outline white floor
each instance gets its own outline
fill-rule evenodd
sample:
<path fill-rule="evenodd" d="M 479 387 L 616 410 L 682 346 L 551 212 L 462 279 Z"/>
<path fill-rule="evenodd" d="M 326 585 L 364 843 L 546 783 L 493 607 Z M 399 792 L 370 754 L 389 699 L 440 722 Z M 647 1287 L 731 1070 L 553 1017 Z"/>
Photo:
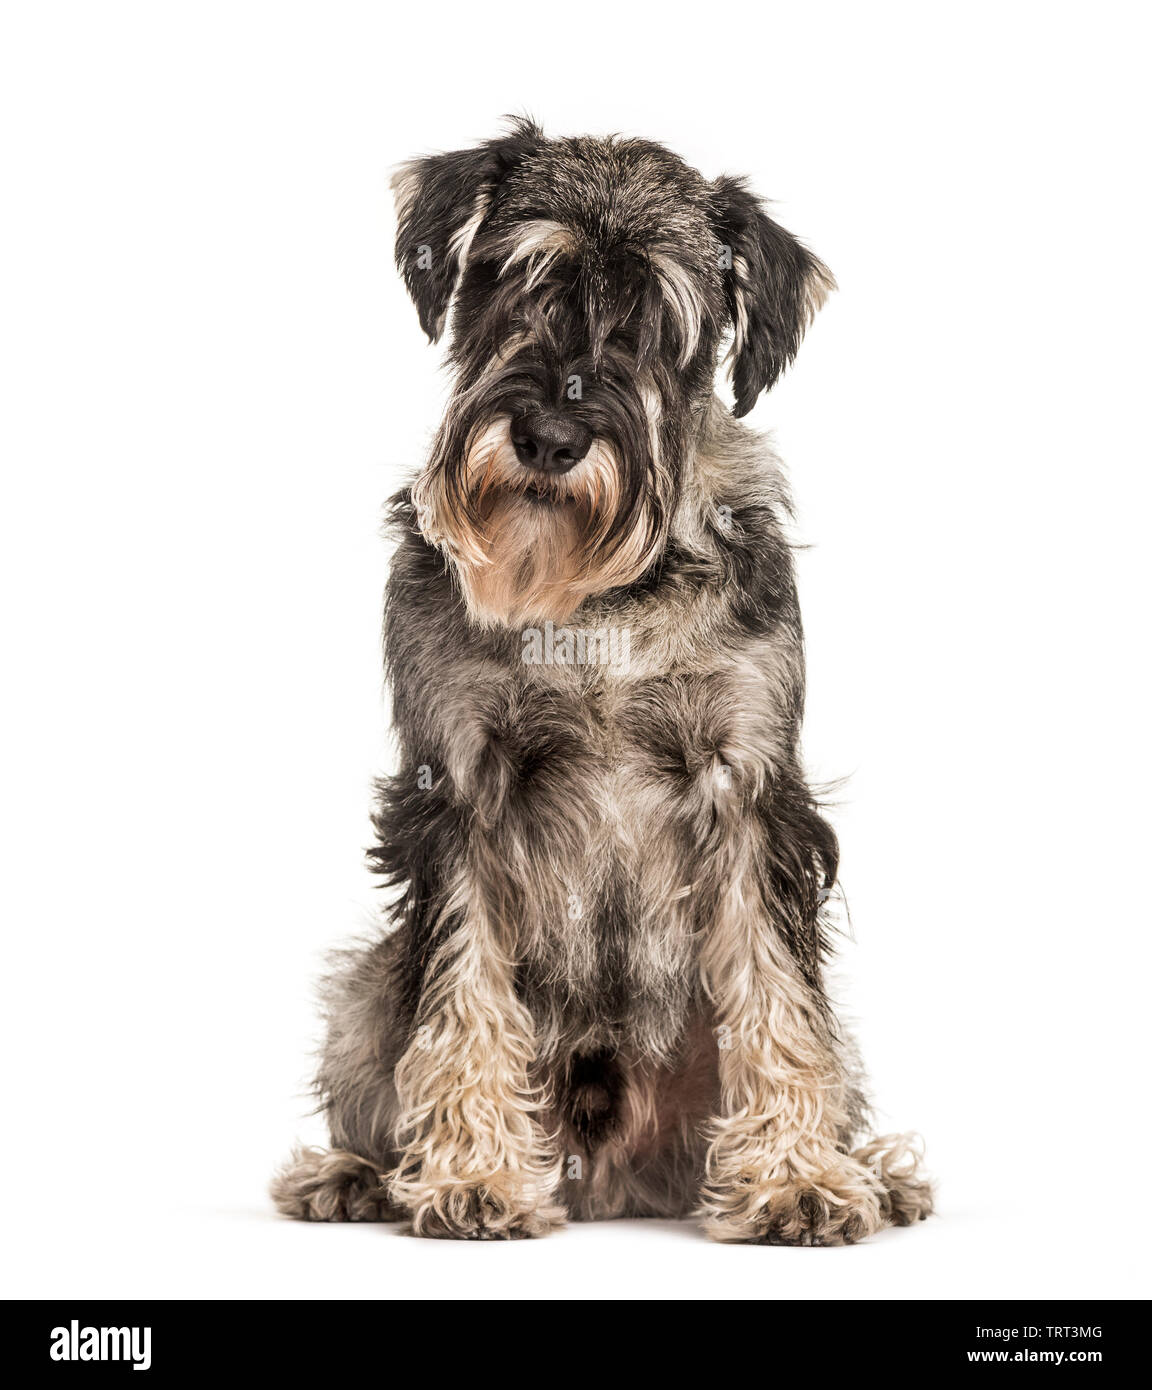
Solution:
<path fill-rule="evenodd" d="M 265 1195 L 268 1179 L 295 1142 L 324 1144 L 324 1127 L 304 1093 L 317 1026 L 309 988 L 318 971 L 312 942 L 326 918 L 304 893 L 301 906 L 271 917 L 283 943 L 271 952 L 258 931 L 230 933 L 229 974 L 218 971 L 221 948 L 186 951 L 176 972 L 167 942 L 139 948 L 154 976 L 146 987 L 114 993 L 114 972 L 93 954 L 91 969 L 67 975 L 67 1029 L 38 1025 L 46 1004 L 14 993 L 8 1022 L 26 1022 L 13 1056 L 13 1108 L 22 1135 L 0 1147 L 6 1202 L 0 1264 L 0 1296 L 58 1298 L 516 1298 L 695 1299 L 1136 1298 L 1152 1296 L 1140 1207 L 1143 1166 L 1150 1144 L 1145 1110 L 1129 1101 L 1143 1090 L 1140 1010 L 1116 1005 L 1144 979 L 1136 970 L 1113 978 L 1107 1018 L 1099 972 L 1107 958 L 1052 950 L 1037 958 L 1021 925 L 981 951 L 955 946 L 996 925 L 970 913 L 968 938 L 948 917 L 967 910 L 943 898 L 930 939 L 947 968 L 933 967 L 930 989 L 910 991 L 899 968 L 914 946 L 917 905 L 898 896 L 884 931 L 870 931 L 867 951 L 846 942 L 841 953 L 850 1007 L 873 1074 L 878 1133 L 914 1127 L 926 1138 L 928 1168 L 938 1183 L 939 1214 L 911 1229 L 884 1232 L 859 1247 L 817 1250 L 717 1246 L 691 1223 L 641 1221 L 571 1226 L 541 1241 L 501 1244 L 418 1240 L 392 1225 L 305 1225 L 277 1217 Z M 874 917 L 864 873 L 858 916 Z M 33 979 L 54 979 L 48 959 Z M 195 940 L 191 925 L 174 939 Z"/>
<path fill-rule="evenodd" d="M 1097 1214 L 1075 1202 L 1064 1212 L 983 1213 L 945 1205 L 944 1214 L 911 1230 L 886 1232 L 864 1245 L 845 1249 L 813 1250 L 716 1246 L 688 1223 L 641 1221 L 573 1226 L 542 1241 L 497 1244 L 416 1240 L 387 1225 L 302 1225 L 281 1219 L 263 1207 L 205 1210 L 188 1207 L 127 1226 L 79 1200 L 61 1224 L 32 1214 L 22 1260 L 6 1262 L 7 1296 L 376 1299 L 848 1299 L 1134 1297 L 1150 1293 L 1142 1241 L 1119 1232 L 1121 1213 L 1107 1201 L 1097 1215 L 1112 1227 L 1084 1231 Z"/>

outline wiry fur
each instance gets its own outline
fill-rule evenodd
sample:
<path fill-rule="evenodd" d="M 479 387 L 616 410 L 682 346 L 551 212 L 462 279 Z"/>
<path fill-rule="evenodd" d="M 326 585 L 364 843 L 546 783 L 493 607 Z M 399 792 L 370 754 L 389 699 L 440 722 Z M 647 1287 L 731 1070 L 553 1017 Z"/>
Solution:
<path fill-rule="evenodd" d="M 698 1214 L 718 1240 L 792 1244 L 840 1244 L 928 1214 L 932 1197 L 905 1138 L 868 1139 L 859 1070 L 825 996 L 823 904 L 837 877 L 837 842 L 804 781 L 798 745 L 803 703 L 802 633 L 784 524 L 789 499 L 775 455 L 711 394 L 721 340 L 729 330 L 737 415 L 743 415 L 790 361 L 832 278 L 734 179 L 706 180 L 648 141 L 551 140 L 524 121 L 499 141 L 408 165 L 398 179 L 398 260 L 429 337 L 439 337 L 452 304 L 455 393 L 424 472 L 392 509 L 398 544 L 388 592 L 384 645 L 402 761 L 380 784 L 373 865 L 396 893 L 386 934 L 344 958 L 328 987 L 329 1032 L 317 1083 L 335 1149 L 299 1153 L 273 1187 L 281 1210 L 311 1219 L 409 1219 L 416 1234 L 479 1238 L 539 1235 L 569 1217 Z M 521 628 L 547 620 L 631 635 L 628 665 L 525 664 Z M 510 424 L 528 411 L 581 420 L 594 443 L 569 471 L 544 475 L 520 462 Z"/>

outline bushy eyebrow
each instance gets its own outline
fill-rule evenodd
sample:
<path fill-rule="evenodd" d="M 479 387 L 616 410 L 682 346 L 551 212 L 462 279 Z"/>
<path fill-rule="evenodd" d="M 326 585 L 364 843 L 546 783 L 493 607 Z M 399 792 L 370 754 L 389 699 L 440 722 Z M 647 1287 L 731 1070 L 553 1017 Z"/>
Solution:
<path fill-rule="evenodd" d="M 681 348 L 678 364 L 681 368 L 687 365 L 699 345 L 704 319 L 704 307 L 692 276 L 678 261 L 660 250 L 649 252 L 648 260 L 660 286 L 666 304 L 678 326 Z"/>
<path fill-rule="evenodd" d="M 645 360 L 659 347 L 665 313 L 675 327 L 678 344 L 678 366 L 685 367 L 698 349 L 709 312 L 692 274 L 665 246 L 617 245 L 606 256 L 578 230 L 548 217 L 532 217 L 484 236 L 483 255 L 505 294 L 517 291 L 512 276 L 518 270 L 523 276 L 520 288 L 525 294 L 544 294 L 548 303 L 534 306 L 545 314 L 561 292 L 578 291 L 589 334 L 591 357 L 597 362 L 610 338 L 634 322 L 638 336 L 637 356 Z M 550 276 L 564 262 L 573 272 L 564 285 L 550 283 Z M 623 291 L 628 268 L 635 276 L 630 294 Z"/>
<path fill-rule="evenodd" d="M 576 248 L 576 239 L 571 231 L 560 223 L 547 219 L 536 219 L 515 225 L 505 237 L 501 248 L 506 254 L 499 271 L 499 278 L 503 279 L 511 269 L 527 260 L 525 288 L 531 290 L 548 271 L 558 257 L 573 254 Z"/>

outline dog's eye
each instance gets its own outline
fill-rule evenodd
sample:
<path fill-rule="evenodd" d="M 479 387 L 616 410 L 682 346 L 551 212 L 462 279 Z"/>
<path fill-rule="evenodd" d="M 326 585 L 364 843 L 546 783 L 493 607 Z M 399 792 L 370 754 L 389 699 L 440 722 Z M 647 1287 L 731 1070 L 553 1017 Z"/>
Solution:
<path fill-rule="evenodd" d="M 613 346 L 634 354 L 638 347 L 639 339 L 638 325 L 632 320 L 616 326 L 608 338 L 608 342 Z"/>

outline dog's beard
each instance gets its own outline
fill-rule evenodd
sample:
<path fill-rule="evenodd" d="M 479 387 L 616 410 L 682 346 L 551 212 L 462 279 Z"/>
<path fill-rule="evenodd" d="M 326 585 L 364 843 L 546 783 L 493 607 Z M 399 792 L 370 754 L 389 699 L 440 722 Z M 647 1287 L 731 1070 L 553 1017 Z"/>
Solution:
<path fill-rule="evenodd" d="M 597 439 L 585 457 L 566 474 L 548 475 L 525 468 L 517 458 L 509 436 L 509 417 L 498 417 L 474 434 L 467 445 L 458 484 L 451 483 L 445 469 L 434 464 L 412 490 L 418 521 L 426 540 L 442 549 L 451 562 L 470 617 L 483 627 L 564 621 L 591 595 L 631 583 L 649 567 L 659 545 L 643 509 L 621 534 L 612 527 L 621 500 L 620 475 L 613 449 Z"/>

